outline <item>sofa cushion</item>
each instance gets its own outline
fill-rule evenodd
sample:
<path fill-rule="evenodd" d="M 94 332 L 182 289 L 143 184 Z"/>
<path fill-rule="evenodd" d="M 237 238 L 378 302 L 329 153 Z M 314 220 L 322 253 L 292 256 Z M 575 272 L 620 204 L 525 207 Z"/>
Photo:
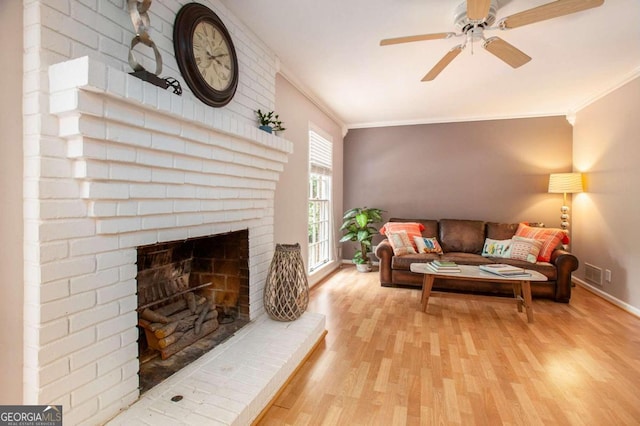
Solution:
<path fill-rule="evenodd" d="M 485 221 L 443 219 L 439 221 L 439 238 L 442 248 L 445 253 L 450 252 L 459 252 L 481 254 L 485 240 Z"/>
<path fill-rule="evenodd" d="M 569 237 L 563 230 L 555 228 L 547 228 L 531 227 L 524 223 L 520 223 L 516 232 L 516 235 L 522 237 L 535 239 L 542 242 L 542 246 L 538 255 L 538 261 L 550 262 L 551 254 L 561 243 L 568 244 L 569 242 Z"/>
<path fill-rule="evenodd" d="M 502 223 L 488 222 L 486 225 L 486 237 L 491 239 L 498 240 L 504 240 L 511 239 L 515 234 L 518 228 L 519 223 Z"/>
<path fill-rule="evenodd" d="M 459 264 L 466 265 L 479 265 L 484 264 L 493 263 L 486 258 L 478 254 L 471 253 L 457 252 L 449 252 L 442 255 L 439 259 L 446 261 L 452 261 Z"/>

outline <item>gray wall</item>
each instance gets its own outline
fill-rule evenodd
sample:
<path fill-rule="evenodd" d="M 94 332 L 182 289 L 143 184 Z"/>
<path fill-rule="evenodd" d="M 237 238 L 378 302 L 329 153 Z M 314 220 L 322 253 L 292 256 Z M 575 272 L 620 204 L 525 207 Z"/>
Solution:
<path fill-rule="evenodd" d="M 558 228 L 562 195 L 547 193 L 548 173 L 572 171 L 572 127 L 563 116 L 536 118 L 435 124 L 349 130 L 344 143 L 344 210 L 358 206 L 378 207 L 386 210 L 385 219 L 390 217 L 475 219 L 504 222 L 541 221 Z M 350 258 L 353 251 L 345 245 L 342 258 Z"/>
<path fill-rule="evenodd" d="M 23 270 L 22 173 L 23 156 L 22 149 L 22 56 L 23 42 L 22 14 L 23 2 L 11 0 L 1 0 L 0 5 L 0 70 L 2 70 L 2 95 L 0 99 L 0 197 L 2 201 L 2 211 L 0 215 L 0 242 L 1 246 L 0 269 L 2 273 L 0 299 L 0 365 L 3 369 L 0 373 L 0 404 L 21 404 L 23 400 L 22 396 L 23 292 Z"/>
<path fill-rule="evenodd" d="M 573 227 L 575 235 L 572 249 L 582 263 L 576 275 L 584 279 L 584 263 L 589 263 L 598 267 L 611 270 L 611 282 L 603 282 L 603 286 L 595 288 L 634 308 L 636 313 L 640 314 L 640 227 L 638 220 L 640 212 L 640 122 L 638 113 L 640 109 L 640 77 L 633 80 L 578 112 L 574 129 L 574 165 L 577 171 L 586 173 L 586 191 L 574 197 Z"/>

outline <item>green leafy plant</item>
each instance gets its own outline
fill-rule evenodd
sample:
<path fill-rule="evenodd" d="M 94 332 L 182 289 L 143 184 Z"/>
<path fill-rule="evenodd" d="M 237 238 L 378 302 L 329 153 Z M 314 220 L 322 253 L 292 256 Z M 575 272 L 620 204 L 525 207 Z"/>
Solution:
<path fill-rule="evenodd" d="M 262 112 L 259 108 L 256 112 L 257 117 L 258 115 L 258 120 L 261 126 L 271 127 L 272 131 L 282 131 L 287 130 L 283 126 L 283 122 L 279 119 L 279 115 L 272 111 L 266 112 Z"/>
<path fill-rule="evenodd" d="M 340 230 L 345 232 L 344 236 L 339 240 L 341 242 L 353 241 L 359 243 L 360 249 L 354 255 L 352 260 L 356 264 L 365 264 L 371 262 L 367 255 L 371 250 L 373 236 L 378 234 L 378 230 L 370 225 L 382 222 L 382 215 L 383 210 L 376 208 L 371 208 L 363 207 L 361 208 L 355 208 L 345 211 L 343 218 L 343 223 Z"/>

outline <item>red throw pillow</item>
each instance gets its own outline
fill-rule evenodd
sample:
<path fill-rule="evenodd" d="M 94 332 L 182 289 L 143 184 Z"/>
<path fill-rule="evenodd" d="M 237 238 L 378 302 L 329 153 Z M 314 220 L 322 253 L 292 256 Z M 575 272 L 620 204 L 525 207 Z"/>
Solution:
<path fill-rule="evenodd" d="M 555 228 L 546 228 L 530 227 L 524 223 L 520 223 L 515 234 L 517 236 L 538 240 L 542 242 L 542 247 L 538 255 L 538 261 L 549 262 L 553 251 L 560 243 L 567 244 L 569 243 L 569 237 L 563 230 Z"/>
<path fill-rule="evenodd" d="M 417 248 L 413 238 L 417 236 L 422 237 L 421 231 L 425 229 L 423 224 L 415 222 L 388 222 L 379 230 L 380 234 L 388 236 L 389 233 L 396 233 L 404 230 L 407 234 L 411 243 L 416 250 Z"/>

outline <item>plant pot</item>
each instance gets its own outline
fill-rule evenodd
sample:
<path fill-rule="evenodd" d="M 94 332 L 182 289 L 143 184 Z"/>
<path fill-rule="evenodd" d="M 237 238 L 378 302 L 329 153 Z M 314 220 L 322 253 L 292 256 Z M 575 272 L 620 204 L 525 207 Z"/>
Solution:
<path fill-rule="evenodd" d="M 262 125 L 258 128 L 266 132 L 271 134 L 273 131 L 272 127 L 271 127 L 267 125 Z"/>
<path fill-rule="evenodd" d="M 356 264 L 356 268 L 358 272 L 370 272 L 372 271 L 372 267 L 371 264 L 367 263 L 363 263 L 365 264 Z"/>

